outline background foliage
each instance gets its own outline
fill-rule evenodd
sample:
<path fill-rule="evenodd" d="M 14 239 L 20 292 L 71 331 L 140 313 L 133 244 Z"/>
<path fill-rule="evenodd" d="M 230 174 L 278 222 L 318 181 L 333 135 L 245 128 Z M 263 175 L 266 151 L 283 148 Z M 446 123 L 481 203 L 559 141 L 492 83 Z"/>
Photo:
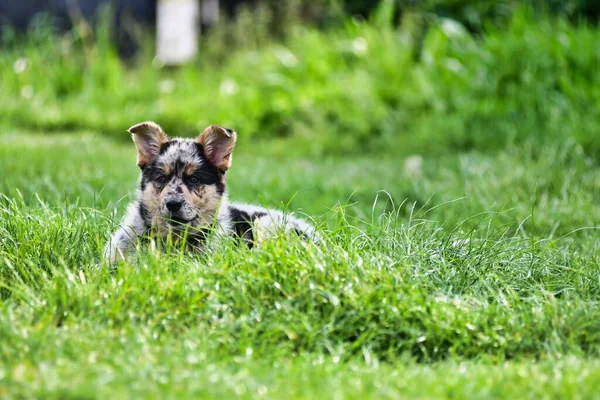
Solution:
<path fill-rule="evenodd" d="M 100 23 L 93 39 L 76 30 L 64 35 L 53 34 L 48 26 L 42 23 L 29 33 L 27 42 L 8 36 L 0 60 L 1 72 L 0 104 L 4 111 L 3 123 L 40 130 L 90 129 L 126 139 L 123 128 L 152 116 L 173 132 L 196 132 L 216 119 L 239 130 L 246 137 L 254 139 L 294 137 L 316 153 L 344 153 L 350 151 L 373 151 L 385 147 L 411 152 L 475 149 L 488 150 L 509 144 L 533 140 L 541 146 L 547 139 L 573 140 L 595 157 L 599 153 L 598 131 L 600 88 L 598 75 L 600 34 L 587 24 L 572 25 L 565 17 L 540 16 L 529 8 L 515 8 L 506 24 L 485 26 L 480 34 L 473 34 L 456 20 L 432 16 L 426 23 L 420 14 L 405 14 L 399 27 L 394 26 L 396 9 L 391 2 L 384 2 L 367 21 L 352 20 L 324 32 L 295 24 L 283 42 L 274 42 L 265 22 L 273 17 L 263 7 L 252 13 L 241 12 L 235 25 L 218 28 L 205 37 L 197 63 L 173 70 L 161 70 L 152 60 L 148 46 L 132 66 L 122 63 L 111 43 L 107 26 Z"/>

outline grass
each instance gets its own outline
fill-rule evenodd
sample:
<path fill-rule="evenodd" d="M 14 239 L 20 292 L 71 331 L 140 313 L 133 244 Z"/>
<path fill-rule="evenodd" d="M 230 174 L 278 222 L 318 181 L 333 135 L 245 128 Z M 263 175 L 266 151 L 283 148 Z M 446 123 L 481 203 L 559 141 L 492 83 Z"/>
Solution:
<path fill-rule="evenodd" d="M 383 6 L 370 22 L 352 21 L 326 32 L 304 27 L 280 44 L 264 36 L 258 48 L 250 44 L 260 32 L 248 31 L 244 47 L 219 48 L 218 38 L 196 63 L 174 71 L 156 68 L 144 52 L 131 66 L 121 62 L 101 29 L 92 43 L 72 32 L 59 38 L 39 27 L 24 41 L 12 38 L 0 55 L 0 142 L 0 398 L 226 398 L 466 398 L 594 398 L 600 373 L 600 275 L 598 143 L 598 29 L 557 18 L 535 18 L 522 9 L 504 27 L 485 26 L 481 37 L 474 37 L 449 20 L 435 20 L 419 35 L 419 21 L 405 20 L 398 31 L 387 21 L 391 10 Z M 142 247 L 135 258 L 113 270 L 101 264 L 101 250 L 123 213 L 136 185 L 135 149 L 124 131 L 129 125 L 151 118 L 165 125 L 169 134 L 187 136 L 214 122 L 230 125 L 240 133 L 228 184 L 231 199 L 302 212 L 315 220 L 324 239 L 317 245 L 278 237 L 250 251 L 227 242 L 209 254 L 186 254 L 172 247 L 159 252 Z"/>
<path fill-rule="evenodd" d="M 531 148 L 509 149 L 492 155 L 472 152 L 440 158 L 423 156 L 421 167 L 406 157 L 308 159 L 297 154 L 281 160 L 276 146 L 259 149 L 242 137 L 229 178 L 229 188 L 233 199 L 302 210 L 315 217 L 325 235 L 321 245 L 275 240 L 249 252 L 227 244 L 214 254 L 190 256 L 171 249 L 165 253 L 141 252 L 138 258 L 114 271 L 97 266 L 102 245 L 124 209 L 137 175 L 133 145 L 108 140 L 93 134 L 60 134 L 45 136 L 14 131 L 3 134 L 4 147 L 0 149 L 1 193 L 0 226 L 3 300 L 0 315 L 0 392 L 6 397 L 187 397 L 191 396 L 292 397 L 505 397 L 525 394 L 544 397 L 592 397 L 600 369 L 597 362 L 600 326 L 597 226 L 591 216 L 599 214 L 597 198 L 600 185 L 589 160 L 576 144 L 557 144 L 535 152 Z"/>

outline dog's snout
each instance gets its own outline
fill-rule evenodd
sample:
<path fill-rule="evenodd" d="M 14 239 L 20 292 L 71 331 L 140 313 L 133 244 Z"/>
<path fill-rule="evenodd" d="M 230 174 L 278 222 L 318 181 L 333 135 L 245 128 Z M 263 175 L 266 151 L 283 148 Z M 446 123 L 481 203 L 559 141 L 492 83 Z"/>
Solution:
<path fill-rule="evenodd" d="M 166 205 L 167 209 L 172 212 L 176 212 L 180 210 L 183 204 L 183 200 L 181 199 L 169 199 L 168 201 L 167 199 Z"/>

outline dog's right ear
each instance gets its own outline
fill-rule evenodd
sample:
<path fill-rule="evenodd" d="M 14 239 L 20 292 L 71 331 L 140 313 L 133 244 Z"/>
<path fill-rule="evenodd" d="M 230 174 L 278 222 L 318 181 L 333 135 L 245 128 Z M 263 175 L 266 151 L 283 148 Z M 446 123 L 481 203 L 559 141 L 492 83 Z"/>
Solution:
<path fill-rule="evenodd" d="M 130 133 L 138 151 L 137 160 L 137 165 L 142 169 L 147 165 L 159 154 L 162 145 L 170 140 L 168 137 L 159 125 L 151 121 L 147 121 L 135 125 L 129 128 L 128 131 Z"/>

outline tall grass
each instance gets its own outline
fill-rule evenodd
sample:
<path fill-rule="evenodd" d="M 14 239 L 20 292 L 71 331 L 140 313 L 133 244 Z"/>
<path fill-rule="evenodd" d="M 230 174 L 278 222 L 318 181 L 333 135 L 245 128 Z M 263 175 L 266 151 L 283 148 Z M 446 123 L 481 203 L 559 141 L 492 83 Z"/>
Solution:
<path fill-rule="evenodd" d="M 12 304 L 23 304 L 35 318 L 60 327 L 76 327 L 84 320 L 88 323 L 110 322 L 109 330 L 132 329 L 138 324 L 173 338 L 192 330 L 218 348 L 221 356 L 234 356 L 250 347 L 258 356 L 273 357 L 274 348 L 279 356 L 308 352 L 325 353 L 349 359 L 367 350 L 378 360 L 408 354 L 419 360 L 436 361 L 450 356 L 467 359 L 486 355 L 501 359 L 517 357 L 554 355 L 565 352 L 597 356 L 599 308 L 593 303 L 599 295 L 593 261 L 584 255 L 592 248 L 579 248 L 579 256 L 567 241 L 532 241 L 504 230 L 447 231 L 428 220 L 412 219 L 400 225 L 394 213 L 379 217 L 374 224 L 360 230 L 344 221 L 343 214 L 329 216 L 343 219 L 334 232 L 327 233 L 319 246 L 284 238 L 265 243 L 257 250 L 247 251 L 227 242 L 211 253 L 194 256 L 172 249 L 156 254 L 142 248 L 140 257 L 114 271 L 96 266 L 108 222 L 97 211 L 74 209 L 59 212 L 46 209 L 27 213 L 19 201 L 4 199 L 0 211 L 0 228 L 3 237 L 2 260 L 3 291 Z M 2 318 L 13 314 L 8 308 Z M 23 329 L 30 323 L 21 320 Z"/>

